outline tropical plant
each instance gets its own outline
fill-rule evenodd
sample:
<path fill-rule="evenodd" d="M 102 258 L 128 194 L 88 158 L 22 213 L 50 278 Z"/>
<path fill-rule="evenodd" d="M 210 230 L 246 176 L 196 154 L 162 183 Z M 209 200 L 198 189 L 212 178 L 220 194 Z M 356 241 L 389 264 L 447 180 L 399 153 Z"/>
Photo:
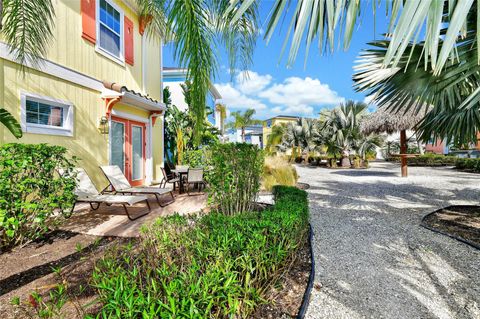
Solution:
<path fill-rule="evenodd" d="M 350 151 L 354 149 L 354 142 L 360 137 L 360 131 L 359 127 L 361 118 L 365 115 L 365 111 L 367 107 L 366 103 L 349 100 L 331 111 L 331 112 L 325 114 L 325 118 L 321 127 L 320 130 L 326 145 L 330 148 L 329 152 L 340 152 L 342 157 L 342 166 L 350 165 L 348 159 Z"/>
<path fill-rule="evenodd" d="M 222 136 L 225 134 L 225 120 L 227 116 L 227 109 L 225 104 L 216 104 L 215 107 L 215 111 L 220 113 L 220 132 Z"/>
<path fill-rule="evenodd" d="M 218 206 L 218 211 L 228 215 L 232 215 L 250 210 L 259 190 L 260 184 L 260 178 L 264 161 L 262 150 L 255 145 L 243 143 L 228 143 L 222 144 L 218 143 L 210 148 L 210 154 L 207 164 L 210 167 L 206 176 L 206 179 L 209 184 L 209 201 Z"/>
<path fill-rule="evenodd" d="M 5 144 L 0 147 L 0 252 L 11 247 L 40 237 L 58 224 L 64 217 L 69 215 L 75 200 L 74 190 L 76 185 L 74 170 L 76 159 L 67 155 L 67 151 L 64 147 L 41 144 L 36 145 L 26 144 Z M 61 175 L 56 172 L 60 167 L 65 172 Z"/>
<path fill-rule="evenodd" d="M 286 129 L 286 124 L 282 123 L 283 124 L 275 125 L 273 126 L 270 133 L 267 138 L 266 145 L 266 152 L 271 155 L 275 155 L 277 146 L 280 145 L 283 139 Z"/>
<path fill-rule="evenodd" d="M 200 147 L 213 144 L 218 142 L 219 131 L 208 120 L 205 116 L 200 137 L 200 144 L 197 144 L 194 138 L 194 127 L 196 124 L 196 118 L 188 111 L 181 111 L 176 106 L 171 104 L 171 94 L 167 86 L 164 90 L 164 103 L 168 106 L 165 115 L 164 144 L 165 155 L 167 162 L 174 165 L 176 164 L 183 165 L 183 158 L 186 150 L 196 150 Z M 185 98 L 187 102 L 190 102 L 189 95 L 189 91 L 187 86 L 184 87 Z"/>
<path fill-rule="evenodd" d="M 290 161 L 293 161 L 296 157 L 301 155 L 301 153 L 303 142 L 303 130 L 300 119 L 294 122 L 289 122 L 286 127 L 283 137 L 281 145 L 278 147 L 281 151 L 285 152 L 289 149 L 291 150 Z"/>
<path fill-rule="evenodd" d="M 254 119 L 253 117 L 256 111 L 253 109 L 247 109 L 247 110 L 243 112 L 237 111 L 231 113 L 231 118 L 232 116 L 234 120 L 231 122 L 227 123 L 226 127 L 228 128 L 235 129 L 239 129 L 241 130 L 241 134 L 242 142 L 245 142 L 245 134 L 246 134 L 245 130 L 247 126 L 256 125 L 258 125 L 264 123 L 260 120 Z"/>

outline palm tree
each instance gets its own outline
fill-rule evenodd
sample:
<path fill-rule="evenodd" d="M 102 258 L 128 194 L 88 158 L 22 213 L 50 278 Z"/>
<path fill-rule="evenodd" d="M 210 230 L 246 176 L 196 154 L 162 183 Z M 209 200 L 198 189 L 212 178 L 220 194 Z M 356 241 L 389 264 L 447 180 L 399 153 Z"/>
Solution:
<path fill-rule="evenodd" d="M 266 149 L 267 153 L 271 155 L 275 155 L 276 153 L 276 148 L 282 141 L 285 134 L 286 128 L 286 126 L 283 122 L 282 124 L 273 126 L 270 133 L 267 138 L 266 145 Z"/>
<path fill-rule="evenodd" d="M 225 126 L 225 120 L 227 116 L 227 112 L 226 105 L 222 104 L 218 104 L 215 106 L 215 110 L 220 113 L 220 123 L 219 128 L 220 126 L 220 132 L 222 136 L 224 135 L 225 131 L 224 132 Z"/>
<path fill-rule="evenodd" d="M 262 124 L 261 120 L 254 119 L 253 116 L 254 115 L 256 111 L 253 109 L 248 109 L 242 113 L 239 111 L 232 112 L 231 115 L 234 119 L 233 122 L 227 123 L 226 127 L 229 128 L 237 129 L 241 129 L 241 134 L 242 142 L 245 142 L 245 128 L 248 126 Z"/>
<path fill-rule="evenodd" d="M 291 149 L 291 161 L 295 160 L 296 156 L 301 154 L 301 149 L 303 145 L 304 138 L 304 134 L 300 119 L 295 122 L 289 122 L 286 127 L 285 133 L 280 148 L 282 151 L 286 151 L 287 149 Z"/>
<path fill-rule="evenodd" d="M 350 152 L 353 148 L 353 143 L 358 138 L 360 130 L 360 119 L 364 116 L 367 105 L 362 102 L 357 102 L 349 100 L 325 115 L 325 119 L 321 128 L 322 134 L 332 149 L 333 144 L 337 150 L 341 152 L 342 158 L 341 166 L 350 166 L 349 158 Z"/>

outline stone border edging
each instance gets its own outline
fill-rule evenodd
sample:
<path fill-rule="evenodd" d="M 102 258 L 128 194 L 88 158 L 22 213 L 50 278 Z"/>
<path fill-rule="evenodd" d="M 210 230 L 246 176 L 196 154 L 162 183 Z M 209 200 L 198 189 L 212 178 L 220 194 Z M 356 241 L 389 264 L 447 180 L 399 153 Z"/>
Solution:
<path fill-rule="evenodd" d="M 448 206 L 448 207 L 443 208 L 430 213 L 424 216 L 421 221 L 420 226 L 431 231 L 444 235 L 464 243 L 477 249 L 480 250 L 480 245 L 477 244 L 473 242 L 458 236 L 453 235 L 430 226 L 425 223 L 425 219 L 431 215 L 432 215 L 446 208 L 450 207 L 452 206 Z"/>
<path fill-rule="evenodd" d="M 315 275 L 315 263 L 312 244 L 313 234 L 313 230 L 311 225 L 309 222 L 309 234 L 308 241 L 311 259 L 311 269 L 307 286 L 303 297 L 301 306 L 298 313 L 296 317 L 298 319 L 303 319 L 306 313 L 309 303 Z"/>

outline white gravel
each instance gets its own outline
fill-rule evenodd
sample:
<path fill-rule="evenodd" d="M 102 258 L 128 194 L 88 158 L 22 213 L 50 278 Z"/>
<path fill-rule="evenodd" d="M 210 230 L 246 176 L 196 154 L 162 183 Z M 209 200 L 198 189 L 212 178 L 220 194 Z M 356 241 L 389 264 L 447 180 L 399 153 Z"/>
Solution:
<path fill-rule="evenodd" d="M 309 193 L 311 220 L 314 231 L 314 247 L 316 263 L 316 273 L 315 284 L 306 318 L 345 318 L 349 319 L 364 318 L 480 318 L 480 252 L 472 247 L 445 236 L 430 231 L 419 226 L 423 216 L 439 208 L 455 204 L 480 204 L 480 175 L 459 172 L 449 168 L 409 168 L 410 177 L 401 179 L 398 165 L 379 161 L 367 170 L 331 170 L 323 168 L 297 167 L 301 182 L 310 183 Z"/>

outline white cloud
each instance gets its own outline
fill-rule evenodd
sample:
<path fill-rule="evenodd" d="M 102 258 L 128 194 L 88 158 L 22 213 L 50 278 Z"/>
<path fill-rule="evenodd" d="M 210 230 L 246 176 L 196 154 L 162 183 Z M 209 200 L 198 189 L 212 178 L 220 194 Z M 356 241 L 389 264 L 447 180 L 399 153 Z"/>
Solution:
<path fill-rule="evenodd" d="M 272 76 L 268 74 L 264 75 L 261 75 L 256 72 L 252 71 L 242 71 L 237 74 L 235 78 L 236 86 L 240 91 L 246 94 L 253 94 L 258 92 L 262 90 L 270 84 L 272 80 Z"/>
<path fill-rule="evenodd" d="M 289 77 L 281 84 L 276 84 L 259 93 L 259 96 L 266 99 L 273 104 L 282 105 L 288 108 L 293 107 L 307 106 L 332 105 L 340 103 L 344 101 L 343 97 L 338 96 L 337 92 L 331 90 L 328 84 L 322 84 L 318 79 L 314 79 L 307 77 L 303 79 L 298 77 Z"/>
<path fill-rule="evenodd" d="M 368 111 L 371 112 L 375 112 L 377 110 L 378 106 L 374 103 L 372 103 L 372 101 L 374 96 L 372 95 L 368 95 L 370 96 L 366 96 L 363 101 L 365 103 L 368 105 Z"/>
<path fill-rule="evenodd" d="M 215 86 L 220 93 L 222 97 L 222 101 L 226 104 L 228 109 L 247 109 L 251 108 L 256 109 L 265 109 L 268 107 L 258 99 L 251 98 L 240 92 L 237 88 L 233 87 L 231 83 L 224 83 L 222 84 L 215 84 Z"/>
<path fill-rule="evenodd" d="M 333 106 L 344 101 L 344 98 L 340 96 L 326 84 L 321 83 L 320 80 L 311 78 L 290 77 L 279 83 L 274 83 L 273 77 L 268 74 L 259 74 L 253 71 L 247 71 L 245 72 L 237 72 L 235 77 L 233 83 L 221 83 L 215 85 L 221 94 L 226 105 L 229 110 L 245 109 L 252 108 L 257 110 L 257 118 L 264 118 L 271 117 L 282 114 L 289 115 L 313 116 L 320 106 Z"/>

